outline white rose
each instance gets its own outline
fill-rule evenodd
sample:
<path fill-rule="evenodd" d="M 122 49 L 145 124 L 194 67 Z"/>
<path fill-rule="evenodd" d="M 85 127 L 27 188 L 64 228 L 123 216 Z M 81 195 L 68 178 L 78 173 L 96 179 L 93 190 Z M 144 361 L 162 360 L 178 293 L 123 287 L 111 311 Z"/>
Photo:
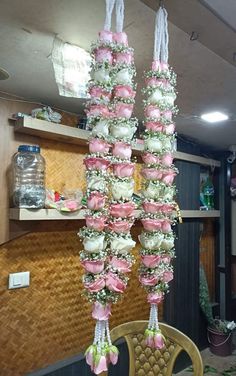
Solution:
<path fill-rule="evenodd" d="M 110 80 L 109 71 L 107 70 L 101 69 L 96 70 L 93 74 L 94 80 L 97 81 L 105 83 L 109 81 Z"/>
<path fill-rule="evenodd" d="M 166 104 L 173 106 L 176 99 L 176 95 L 173 93 L 168 93 L 170 94 L 166 94 L 163 99 L 164 100 Z"/>
<path fill-rule="evenodd" d="M 169 138 L 166 137 L 166 138 L 162 140 L 162 148 L 168 150 L 172 150 L 173 147 L 172 142 Z"/>
<path fill-rule="evenodd" d="M 98 253 L 106 248 L 105 236 L 103 235 L 99 235 L 101 236 L 97 236 L 84 238 L 83 243 L 85 251 L 92 253 Z"/>
<path fill-rule="evenodd" d="M 174 246 L 174 238 L 166 238 L 168 239 L 163 239 L 163 241 L 161 243 L 161 248 L 162 248 L 167 251 L 171 250 Z"/>
<path fill-rule="evenodd" d="M 111 192 L 114 200 L 129 199 L 131 199 L 132 196 L 134 191 L 134 181 L 132 180 L 127 182 L 125 181 L 119 181 L 112 183 L 111 188 Z"/>
<path fill-rule="evenodd" d="M 173 197 L 175 193 L 175 191 L 174 187 L 166 187 L 164 190 L 162 197 L 165 200 L 169 200 L 169 201 L 173 200 Z"/>
<path fill-rule="evenodd" d="M 143 248 L 149 249 L 151 250 L 155 250 L 159 249 L 164 238 L 164 234 L 160 233 L 153 234 L 152 236 L 148 236 L 147 238 L 143 232 L 139 237 L 139 240 Z"/>
<path fill-rule="evenodd" d="M 127 138 L 132 139 L 133 136 L 135 132 L 136 128 L 134 127 L 130 127 L 125 125 L 119 124 L 113 124 L 110 129 L 111 135 L 116 138 L 122 138 L 126 137 Z"/>
<path fill-rule="evenodd" d="M 109 132 L 109 124 L 107 120 L 99 120 L 96 124 L 92 130 L 92 134 L 95 136 L 100 135 L 108 136 Z"/>
<path fill-rule="evenodd" d="M 151 152 L 160 152 L 162 149 L 162 143 L 159 139 L 155 138 L 149 138 L 145 140 L 145 149 L 146 149 Z"/>
<path fill-rule="evenodd" d="M 106 181 L 104 177 L 98 176 L 89 176 L 87 179 L 87 185 L 88 189 L 92 190 L 92 191 L 96 190 L 101 191 L 105 191 L 106 189 Z"/>
<path fill-rule="evenodd" d="M 161 186 L 159 184 L 155 184 L 151 181 L 150 180 L 147 187 L 143 192 L 144 197 L 148 198 L 149 199 L 154 199 L 160 196 L 161 192 Z"/>
<path fill-rule="evenodd" d="M 130 73 L 128 69 L 123 69 L 118 72 L 117 73 L 115 79 L 116 80 L 118 84 L 131 84 L 132 82 L 132 73 Z"/>
<path fill-rule="evenodd" d="M 111 250 L 117 251 L 122 254 L 124 254 L 128 252 L 135 246 L 136 242 L 131 239 L 126 239 L 121 237 L 117 238 L 115 237 L 111 239 L 110 246 Z"/>
<path fill-rule="evenodd" d="M 234 321 L 232 321 L 227 324 L 227 329 L 232 330 L 234 330 L 236 327 L 236 325 Z"/>
<path fill-rule="evenodd" d="M 163 97 L 162 93 L 159 89 L 155 89 L 152 93 L 148 98 L 148 100 L 151 104 L 155 104 L 159 102 L 159 101 L 163 99 Z"/>

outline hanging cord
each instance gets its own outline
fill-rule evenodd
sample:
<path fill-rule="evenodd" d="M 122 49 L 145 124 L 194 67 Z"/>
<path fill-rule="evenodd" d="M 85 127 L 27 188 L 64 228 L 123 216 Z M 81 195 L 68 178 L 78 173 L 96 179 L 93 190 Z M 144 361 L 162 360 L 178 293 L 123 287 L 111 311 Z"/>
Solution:
<path fill-rule="evenodd" d="M 121 32 L 123 31 L 124 15 L 124 0 L 116 0 L 116 32 Z"/>
<path fill-rule="evenodd" d="M 168 48 L 169 42 L 168 25 L 168 14 L 165 8 L 163 7 L 162 9 L 164 13 L 164 36 L 162 54 L 161 58 L 163 62 L 167 63 L 168 62 L 169 52 Z"/>
<path fill-rule="evenodd" d="M 106 16 L 104 26 L 104 30 L 109 31 L 110 31 L 111 27 L 111 23 L 112 13 L 114 8 L 115 2 L 117 0 L 106 0 Z"/>
<path fill-rule="evenodd" d="M 162 4 L 157 12 L 155 23 L 154 45 L 154 56 L 153 54 L 154 60 L 156 60 L 161 61 L 167 63 L 168 61 L 168 45 L 169 41 L 168 30 L 168 24 L 167 17 L 168 15 L 166 9 L 165 9 Z"/>

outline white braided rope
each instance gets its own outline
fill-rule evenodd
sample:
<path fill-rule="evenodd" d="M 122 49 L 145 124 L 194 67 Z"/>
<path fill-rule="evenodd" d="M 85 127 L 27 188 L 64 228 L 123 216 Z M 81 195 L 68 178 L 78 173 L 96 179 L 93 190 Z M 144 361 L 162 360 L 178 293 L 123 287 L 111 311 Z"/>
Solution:
<path fill-rule="evenodd" d="M 117 0 L 106 0 L 106 16 L 104 26 L 104 30 L 109 31 L 110 31 L 111 27 L 111 23 L 112 13 L 114 8 L 115 2 Z"/>
<path fill-rule="evenodd" d="M 168 61 L 168 44 L 169 40 L 168 31 L 168 23 L 167 19 L 168 15 L 166 10 L 162 7 L 160 7 L 156 15 L 155 23 L 154 42 L 154 54 L 153 56 L 154 60 L 162 61 L 163 62 L 167 63 Z"/>
<path fill-rule="evenodd" d="M 121 32 L 123 31 L 124 15 L 124 0 L 116 0 L 116 32 Z"/>

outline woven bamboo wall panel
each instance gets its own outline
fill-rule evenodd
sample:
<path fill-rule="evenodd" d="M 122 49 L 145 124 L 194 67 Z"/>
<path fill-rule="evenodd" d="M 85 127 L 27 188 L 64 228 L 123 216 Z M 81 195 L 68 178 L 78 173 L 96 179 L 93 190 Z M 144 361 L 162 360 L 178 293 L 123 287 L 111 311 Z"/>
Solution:
<path fill-rule="evenodd" d="M 43 367 L 81 352 L 93 338 L 94 321 L 91 317 L 91 306 L 81 295 L 82 287 L 81 278 L 83 271 L 79 263 L 79 251 L 81 245 L 75 232 L 55 232 L 53 233 L 33 233 L 13 241 L 0 248 L 1 280 L 0 284 L 1 306 L 0 322 L 1 327 L 0 346 L 0 376 L 22 376 L 26 373 Z M 149 308 L 146 302 L 146 295 L 144 291 L 139 285 L 136 264 L 123 300 L 113 307 L 113 314 L 111 320 L 112 326 L 131 320 L 147 319 Z M 29 288 L 14 290 L 7 290 L 7 282 L 9 272 L 31 271 L 31 280 Z M 138 246 L 134 251 L 137 255 Z M 135 229 L 136 235 L 140 229 Z"/>

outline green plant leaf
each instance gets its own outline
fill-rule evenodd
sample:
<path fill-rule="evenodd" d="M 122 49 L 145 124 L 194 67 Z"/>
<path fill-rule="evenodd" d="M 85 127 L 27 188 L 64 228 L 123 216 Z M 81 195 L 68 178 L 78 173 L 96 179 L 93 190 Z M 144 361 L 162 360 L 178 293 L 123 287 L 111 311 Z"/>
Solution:
<path fill-rule="evenodd" d="M 230 367 L 230 368 L 223 371 L 222 371 L 221 375 L 224 376 L 231 376 L 229 375 L 235 376 L 236 374 L 236 366 L 232 366 L 234 367 Z"/>
<path fill-rule="evenodd" d="M 217 369 L 208 365 L 205 365 L 204 370 L 204 374 L 209 373 L 217 373 L 218 372 Z"/>

